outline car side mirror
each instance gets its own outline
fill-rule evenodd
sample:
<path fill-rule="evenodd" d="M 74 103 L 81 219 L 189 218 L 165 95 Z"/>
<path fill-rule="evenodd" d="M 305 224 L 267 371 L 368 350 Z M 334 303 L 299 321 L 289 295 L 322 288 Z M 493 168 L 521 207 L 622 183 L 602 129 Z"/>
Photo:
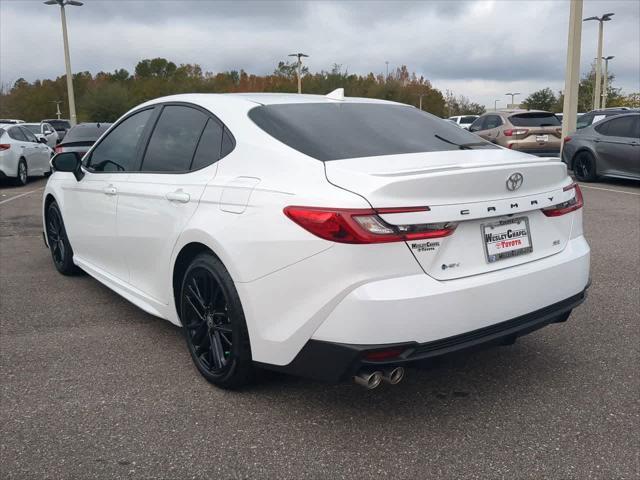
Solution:
<path fill-rule="evenodd" d="M 40 137 L 39 140 L 39 142 L 43 144 L 47 144 L 47 140 L 46 137 Z"/>
<path fill-rule="evenodd" d="M 51 163 L 55 171 L 66 172 L 73 173 L 77 181 L 79 181 L 84 177 L 84 173 L 81 168 L 82 162 L 81 164 L 82 156 L 77 152 L 64 152 L 55 155 L 52 159 Z"/>

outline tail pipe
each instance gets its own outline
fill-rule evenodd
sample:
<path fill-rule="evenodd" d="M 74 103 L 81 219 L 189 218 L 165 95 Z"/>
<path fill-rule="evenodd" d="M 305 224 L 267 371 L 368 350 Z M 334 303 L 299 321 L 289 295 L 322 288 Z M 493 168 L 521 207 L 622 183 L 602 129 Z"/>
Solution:
<path fill-rule="evenodd" d="M 383 373 L 380 371 L 360 370 L 354 377 L 355 383 L 366 388 L 370 390 L 375 388 L 379 386 L 383 379 Z"/>
<path fill-rule="evenodd" d="M 398 384 L 403 380 L 405 373 L 404 367 L 394 367 L 396 368 L 391 368 L 383 370 L 383 380 L 388 383 L 394 385 Z"/>

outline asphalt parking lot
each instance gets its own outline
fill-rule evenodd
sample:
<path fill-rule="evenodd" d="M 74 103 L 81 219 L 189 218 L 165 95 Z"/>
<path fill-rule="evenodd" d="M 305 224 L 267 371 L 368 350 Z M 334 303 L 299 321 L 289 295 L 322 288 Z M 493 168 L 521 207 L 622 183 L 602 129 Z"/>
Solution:
<path fill-rule="evenodd" d="M 4 478 L 363 478 L 486 478 L 638 479 L 640 470 L 640 184 L 612 180 L 585 187 L 585 231 L 592 248 L 592 284 L 587 301 L 563 324 L 553 325 L 519 340 L 516 344 L 446 359 L 426 368 L 409 370 L 405 382 L 368 392 L 351 384 L 327 385 L 280 375 L 265 375 L 255 387 L 242 392 L 225 392 L 208 385 L 194 369 L 179 329 L 141 311 L 88 276 L 64 277 L 56 272 L 41 237 L 40 202 L 44 179 L 19 189 L 0 185 L 0 476 Z"/>

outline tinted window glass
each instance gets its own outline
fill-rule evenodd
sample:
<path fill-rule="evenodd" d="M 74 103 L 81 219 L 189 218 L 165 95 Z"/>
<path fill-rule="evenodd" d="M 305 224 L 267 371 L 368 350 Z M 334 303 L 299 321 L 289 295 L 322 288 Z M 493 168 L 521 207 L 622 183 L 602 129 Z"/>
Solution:
<path fill-rule="evenodd" d="M 469 126 L 469 131 L 473 132 L 482 130 L 482 125 L 485 119 L 481 117 L 477 119 Z"/>
<path fill-rule="evenodd" d="M 69 130 L 65 136 L 62 144 L 66 144 L 76 142 L 85 142 L 87 141 L 94 142 L 113 124 L 107 123 L 89 123 L 85 124 L 79 124 Z"/>
<path fill-rule="evenodd" d="M 578 117 L 577 122 L 576 129 L 581 129 L 591 125 L 593 119 L 593 115 L 583 115 Z"/>
<path fill-rule="evenodd" d="M 57 130 L 58 131 L 64 131 L 70 128 L 71 128 L 71 126 L 69 122 L 65 120 L 47 120 L 47 124 L 48 123 L 53 126 L 53 128 Z"/>
<path fill-rule="evenodd" d="M 249 117 L 263 130 L 285 144 L 307 155 L 323 161 L 373 156 L 454 150 L 469 148 L 498 148 L 443 120 L 412 107 L 370 103 L 310 103 L 306 104 L 284 104 L 255 107 L 249 113 Z"/>
<path fill-rule="evenodd" d="M 40 134 L 41 132 L 41 127 L 38 125 L 27 125 L 22 128 L 25 128 L 34 134 Z"/>
<path fill-rule="evenodd" d="M 19 127 L 15 127 L 8 130 L 9 137 L 10 137 L 15 140 L 20 141 L 26 142 L 27 140 L 24 134 Z"/>
<path fill-rule="evenodd" d="M 502 121 L 500 117 L 496 115 L 488 115 L 485 120 L 484 129 L 492 129 L 502 125 Z"/>
<path fill-rule="evenodd" d="M 136 164 L 136 156 L 138 143 L 146 125 L 152 113 L 153 109 L 148 109 L 137 113 L 129 117 L 112 130 L 107 137 L 102 140 L 92 153 L 87 166 L 94 171 L 114 172 L 123 171 L 130 171 L 138 166 Z"/>
<path fill-rule="evenodd" d="M 229 154 L 235 147 L 235 141 L 229 131 L 225 126 L 224 132 L 220 158 L 223 158 Z"/>
<path fill-rule="evenodd" d="M 163 110 L 151 137 L 142 165 L 141 170 L 151 172 L 183 172 L 189 170 L 198 141 L 202 133 L 208 118 L 205 114 L 193 108 L 182 106 L 166 106 Z"/>
<path fill-rule="evenodd" d="M 601 123 L 601 127 L 607 127 L 605 132 L 598 127 L 595 127 L 599 132 L 608 136 L 629 137 L 633 136 L 632 126 L 633 128 L 633 117 L 629 116 L 625 116 L 623 117 L 614 118 L 602 124 Z"/>
<path fill-rule="evenodd" d="M 461 117 L 460 123 L 467 124 L 469 124 L 473 122 L 478 117 L 474 116 L 463 116 L 465 117 Z"/>
<path fill-rule="evenodd" d="M 205 167 L 219 160 L 222 142 L 223 128 L 221 124 L 213 119 L 209 119 L 197 147 L 190 170 L 197 170 Z"/>
<path fill-rule="evenodd" d="M 23 127 L 19 127 L 22 129 L 22 132 L 25 136 L 27 141 L 32 142 L 38 142 L 38 140 L 36 136 L 30 131 L 27 129 Z"/>
<path fill-rule="evenodd" d="M 509 117 L 510 122 L 515 126 L 530 127 L 561 126 L 559 119 L 552 113 L 544 112 L 532 112 L 530 113 L 525 113 L 513 115 Z"/>

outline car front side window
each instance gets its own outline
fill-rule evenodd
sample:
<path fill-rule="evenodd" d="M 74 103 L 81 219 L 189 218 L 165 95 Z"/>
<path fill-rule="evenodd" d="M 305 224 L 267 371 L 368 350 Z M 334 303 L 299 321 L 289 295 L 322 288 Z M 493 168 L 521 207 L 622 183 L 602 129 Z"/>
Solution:
<path fill-rule="evenodd" d="M 137 169 L 137 159 L 138 145 L 148 122 L 153 112 L 153 107 L 133 114 L 127 118 L 114 128 L 94 149 L 87 161 L 86 168 L 94 172 L 128 172 Z"/>

